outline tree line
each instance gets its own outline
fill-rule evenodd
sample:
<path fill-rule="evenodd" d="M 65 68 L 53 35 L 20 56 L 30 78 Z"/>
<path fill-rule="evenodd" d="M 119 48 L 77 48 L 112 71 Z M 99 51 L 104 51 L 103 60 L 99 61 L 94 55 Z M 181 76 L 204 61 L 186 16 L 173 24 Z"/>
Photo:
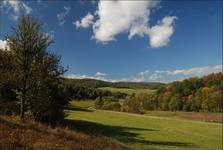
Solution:
<path fill-rule="evenodd" d="M 200 111 L 221 112 L 222 110 L 223 102 L 222 95 L 223 75 L 220 71 L 219 73 L 214 73 L 198 78 L 195 77 L 186 79 L 182 81 L 176 81 L 165 86 L 160 87 L 157 92 L 156 94 L 156 98 L 158 102 L 156 107 L 157 109 L 166 110 L 171 110 L 176 111 L 174 110 L 195 111 Z"/>
<path fill-rule="evenodd" d="M 115 110 L 127 112 L 138 113 L 144 113 L 149 110 L 174 111 L 185 111 L 208 112 L 222 112 L 223 103 L 222 90 L 223 80 L 223 75 L 220 71 L 219 73 L 213 73 L 209 75 L 200 78 L 196 77 L 186 79 L 182 81 L 177 81 L 161 86 L 157 89 L 155 93 L 149 94 L 146 93 L 138 95 L 136 94 L 129 95 L 124 98 L 120 99 L 108 98 L 108 97 L 96 99 L 95 106 L 96 104 L 96 108 L 105 109 Z"/>

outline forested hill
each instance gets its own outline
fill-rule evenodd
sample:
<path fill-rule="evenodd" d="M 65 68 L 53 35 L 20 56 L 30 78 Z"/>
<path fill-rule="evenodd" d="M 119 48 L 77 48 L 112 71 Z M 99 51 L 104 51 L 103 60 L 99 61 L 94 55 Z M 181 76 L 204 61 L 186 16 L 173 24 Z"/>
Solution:
<path fill-rule="evenodd" d="M 156 97 L 154 101 L 158 101 L 158 106 L 155 102 L 154 105 L 155 104 L 152 109 L 167 110 L 173 110 L 194 111 L 205 111 L 218 112 L 222 112 L 222 108 L 223 104 L 222 97 L 223 75 L 222 72 L 218 72 L 220 73 L 213 73 L 199 78 L 197 77 L 189 78 L 182 81 L 176 81 L 159 87 L 156 93 Z M 150 107 L 152 107 L 151 104 Z"/>
<path fill-rule="evenodd" d="M 65 84 L 69 85 L 82 86 L 94 88 L 104 87 L 108 87 L 125 88 L 139 89 L 146 88 L 155 89 L 159 87 L 160 85 L 164 85 L 163 83 L 155 82 L 111 82 L 99 80 L 93 79 L 75 79 L 65 78 L 64 83 L 65 81 Z"/>

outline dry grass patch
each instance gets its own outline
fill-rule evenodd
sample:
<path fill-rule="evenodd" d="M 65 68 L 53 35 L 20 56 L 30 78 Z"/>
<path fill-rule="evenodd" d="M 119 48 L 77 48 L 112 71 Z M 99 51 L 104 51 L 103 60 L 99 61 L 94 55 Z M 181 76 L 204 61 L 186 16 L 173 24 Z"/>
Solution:
<path fill-rule="evenodd" d="M 90 135 L 72 130 L 68 128 L 60 128 L 58 127 L 54 128 L 38 123 L 29 120 L 24 123 L 20 123 L 16 117 L 0 116 L 0 150 L 19 150 L 23 149 L 30 150 L 84 150 L 125 150 L 129 149 L 129 148 L 110 138 L 101 136 Z"/>

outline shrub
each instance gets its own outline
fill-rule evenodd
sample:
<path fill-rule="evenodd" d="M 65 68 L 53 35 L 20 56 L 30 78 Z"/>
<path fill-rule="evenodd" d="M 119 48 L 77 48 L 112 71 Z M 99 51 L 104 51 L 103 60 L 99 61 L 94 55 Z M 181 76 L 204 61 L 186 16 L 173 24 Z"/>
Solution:
<path fill-rule="evenodd" d="M 99 97 L 95 100 L 95 108 L 97 109 L 101 109 L 104 103 L 101 96 Z"/>
<path fill-rule="evenodd" d="M 121 106 L 119 102 L 108 102 L 104 104 L 102 108 L 102 109 L 109 110 L 120 111 Z"/>
<path fill-rule="evenodd" d="M 138 113 L 142 114 L 140 113 L 142 113 L 142 109 L 141 105 L 142 107 L 140 100 L 138 99 L 134 96 L 129 96 L 131 97 L 127 97 L 124 101 L 122 107 L 122 109 L 121 110 L 125 112 Z"/>

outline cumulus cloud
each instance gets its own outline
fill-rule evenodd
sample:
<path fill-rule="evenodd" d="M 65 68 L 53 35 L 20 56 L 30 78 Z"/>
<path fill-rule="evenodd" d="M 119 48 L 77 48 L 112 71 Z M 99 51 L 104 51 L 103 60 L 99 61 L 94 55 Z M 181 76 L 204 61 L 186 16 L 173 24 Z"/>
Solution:
<path fill-rule="evenodd" d="M 88 28 L 91 24 L 92 26 L 94 17 L 91 13 L 87 12 L 89 13 L 84 17 L 80 20 L 82 21 L 77 21 L 72 23 L 76 26 L 77 30 L 79 28 Z"/>
<path fill-rule="evenodd" d="M 98 7 L 93 16 L 89 17 L 89 13 L 83 18 L 79 21 L 74 22 L 77 28 L 84 27 L 82 28 L 87 28 L 92 24 L 93 33 L 93 37 L 97 42 L 106 43 L 115 39 L 118 34 L 124 33 L 128 33 L 128 38 L 129 40 L 136 36 L 142 37 L 146 35 L 150 40 L 150 45 L 155 48 L 159 47 L 166 46 L 170 40 L 170 38 L 174 31 L 173 27 L 173 23 L 176 18 L 175 16 L 167 16 L 163 18 L 163 20 L 156 25 L 152 27 L 149 26 L 150 14 L 151 10 L 159 5 L 160 1 L 155 1 L 151 0 L 145 1 L 124 1 L 120 0 L 112 1 L 104 1 L 102 0 L 98 2 Z M 98 18 L 94 20 L 94 18 Z"/>
<path fill-rule="evenodd" d="M 57 19 L 60 25 L 63 25 L 65 22 L 65 18 L 69 13 L 71 8 L 69 7 L 65 7 L 64 5 L 64 9 L 63 12 L 62 12 L 58 14 L 57 15 Z"/>
<path fill-rule="evenodd" d="M 8 9 L 8 10 L 12 10 L 14 12 L 11 15 L 11 17 L 15 20 L 17 20 L 20 14 L 23 13 L 27 15 L 31 13 L 32 9 L 32 8 L 27 5 L 27 4 L 22 1 L 16 0 L 5 0 L 1 2 L 2 6 Z"/>
<path fill-rule="evenodd" d="M 1 40 L 0 38 L 0 49 L 4 50 L 8 50 L 9 48 L 7 44 L 7 41 L 5 40 Z"/>
<path fill-rule="evenodd" d="M 171 35 L 172 35 L 174 31 L 173 26 L 174 20 L 178 17 L 172 16 L 167 16 L 163 18 L 161 22 L 154 26 L 150 29 L 149 28 L 150 45 L 150 46 L 155 48 L 165 46 L 169 43 Z"/>
<path fill-rule="evenodd" d="M 100 1 L 98 4 L 98 9 L 96 13 L 99 19 L 94 23 L 93 27 L 94 37 L 97 41 L 102 42 L 107 42 L 115 39 L 115 36 L 123 32 L 129 32 L 129 38 L 131 38 L 135 35 L 138 35 L 143 36 L 143 35 L 147 29 L 147 23 L 149 19 L 150 9 L 155 6 L 159 2 L 151 1 Z"/>

